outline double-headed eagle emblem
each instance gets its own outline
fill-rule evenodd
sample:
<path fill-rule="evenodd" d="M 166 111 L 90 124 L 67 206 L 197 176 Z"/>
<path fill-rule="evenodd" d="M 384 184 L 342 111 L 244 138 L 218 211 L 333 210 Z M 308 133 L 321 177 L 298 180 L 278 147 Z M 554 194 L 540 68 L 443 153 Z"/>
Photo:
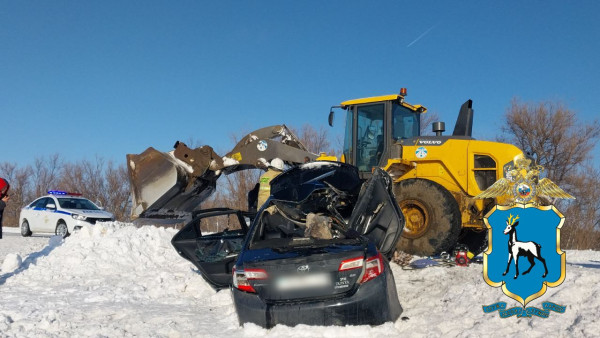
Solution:
<path fill-rule="evenodd" d="M 539 175 L 543 172 L 544 168 L 539 165 L 531 165 L 531 160 L 520 154 L 515 157 L 513 161 L 514 164 L 509 166 L 506 170 L 505 177 L 498 180 L 484 191 L 474 197 L 477 198 L 493 198 L 506 195 L 511 195 L 514 199 L 514 203 L 520 203 L 525 204 L 531 202 L 537 205 L 536 196 L 545 196 L 551 198 L 576 199 L 572 195 L 568 194 L 548 178 L 539 179 Z"/>

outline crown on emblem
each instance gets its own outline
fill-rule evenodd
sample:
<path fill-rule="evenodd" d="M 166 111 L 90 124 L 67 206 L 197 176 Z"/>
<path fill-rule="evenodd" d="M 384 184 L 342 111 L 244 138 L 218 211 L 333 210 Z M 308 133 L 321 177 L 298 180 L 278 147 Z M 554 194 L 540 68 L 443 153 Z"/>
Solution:
<path fill-rule="evenodd" d="M 505 178 L 501 178 L 492 185 L 474 197 L 475 199 L 488 198 L 494 198 L 502 196 L 508 196 L 512 203 L 529 203 L 538 204 L 538 196 L 544 196 L 548 198 L 576 199 L 564 191 L 548 178 L 538 178 L 545 169 L 540 165 L 536 164 L 532 165 L 532 160 L 526 157 L 522 154 L 518 154 L 513 160 L 513 164 L 508 166 L 505 172 Z"/>

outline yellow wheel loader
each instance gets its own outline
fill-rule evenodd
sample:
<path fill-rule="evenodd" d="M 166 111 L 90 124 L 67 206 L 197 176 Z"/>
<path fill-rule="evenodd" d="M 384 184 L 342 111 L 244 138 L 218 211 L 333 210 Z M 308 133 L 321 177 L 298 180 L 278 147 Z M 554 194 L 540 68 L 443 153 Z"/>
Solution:
<path fill-rule="evenodd" d="M 397 248 L 410 254 L 431 255 L 450 250 L 458 244 L 465 244 L 472 253 L 482 252 L 487 241 L 483 217 L 494 203 L 493 199 L 477 199 L 473 198 L 501 177 L 516 155 L 523 153 L 515 146 L 502 143 L 476 140 L 471 137 L 473 113 L 471 99 L 462 106 L 452 135 L 441 135 L 445 130 L 444 122 L 433 123 L 434 136 L 422 136 L 420 117 L 427 109 L 420 105 L 411 105 L 405 101 L 406 89 L 398 94 L 345 101 L 339 106 L 332 107 L 346 110 L 345 138 L 341 160 L 357 167 L 362 178 L 367 179 L 375 167 L 384 168 L 394 180 L 394 193 L 407 221 Z M 215 189 L 217 179 L 222 175 L 245 169 L 260 167 L 277 157 L 291 165 L 316 160 L 338 160 L 334 157 L 310 153 L 284 124 L 260 129 L 245 136 L 232 151 L 221 157 L 209 146 L 191 149 L 181 142 L 177 142 L 172 152 L 161 152 L 151 148 L 138 155 L 127 155 L 128 169 L 132 191 L 132 218 L 139 224 L 180 224 L 190 219 L 193 211 L 199 209 L 201 204 Z M 333 121 L 333 108 L 328 119 L 331 125 Z"/>
<path fill-rule="evenodd" d="M 406 218 L 405 228 L 396 248 L 408 253 L 420 255 L 431 255 L 451 250 L 459 243 L 467 246 L 472 253 L 479 253 L 486 247 L 487 239 L 483 217 L 494 203 L 493 199 L 473 199 L 505 174 L 504 169 L 511 165 L 514 157 L 523 152 L 515 146 L 503 143 L 477 140 L 472 138 L 473 109 L 471 99 L 462 105 L 452 135 L 443 135 L 446 125 L 442 122 L 433 123 L 434 136 L 420 136 L 421 125 L 420 118 L 428 109 L 420 105 L 411 105 L 405 101 L 406 89 L 402 88 L 400 94 L 365 98 L 346 101 L 331 109 L 328 124 L 332 125 L 334 113 L 333 108 L 340 108 L 346 110 L 345 137 L 341 161 L 357 166 L 363 178 L 368 178 L 375 167 L 384 168 L 393 178 L 395 185 L 394 192 L 398 203 Z"/>

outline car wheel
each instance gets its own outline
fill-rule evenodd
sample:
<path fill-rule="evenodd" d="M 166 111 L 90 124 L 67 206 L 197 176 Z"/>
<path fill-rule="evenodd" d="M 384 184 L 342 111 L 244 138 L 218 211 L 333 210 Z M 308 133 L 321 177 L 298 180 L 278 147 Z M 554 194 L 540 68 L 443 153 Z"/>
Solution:
<path fill-rule="evenodd" d="M 21 234 L 23 237 L 27 237 L 31 236 L 32 232 L 30 230 L 29 224 L 27 220 L 26 221 L 25 219 L 21 225 Z"/>
<path fill-rule="evenodd" d="M 397 249 L 412 254 L 426 256 L 438 254 L 449 250 L 455 245 L 461 229 L 461 216 L 458 204 L 452 195 L 442 186 L 432 181 L 421 179 L 409 179 L 400 182 L 394 186 L 394 192 L 398 203 L 405 217 L 405 224 L 403 232 L 397 245 Z"/>
<path fill-rule="evenodd" d="M 58 221 L 56 229 L 55 234 L 62 237 L 63 238 L 67 238 L 65 237 L 69 236 L 68 228 L 65 222 L 63 221 Z"/>

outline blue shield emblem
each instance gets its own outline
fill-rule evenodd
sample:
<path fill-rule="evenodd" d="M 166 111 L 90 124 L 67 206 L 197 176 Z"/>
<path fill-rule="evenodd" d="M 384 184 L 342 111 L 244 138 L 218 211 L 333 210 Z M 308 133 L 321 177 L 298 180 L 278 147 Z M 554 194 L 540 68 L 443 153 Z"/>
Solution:
<path fill-rule="evenodd" d="M 485 216 L 484 221 L 488 229 L 489 248 L 484 254 L 484 279 L 490 286 L 501 287 L 505 294 L 521 303 L 524 307 L 529 302 L 543 295 L 548 287 L 555 287 L 561 284 L 565 278 L 566 254 L 560 250 L 560 229 L 564 222 L 564 216 L 553 206 L 537 206 L 533 204 L 521 204 L 517 203 L 511 206 L 496 206 Z"/>

